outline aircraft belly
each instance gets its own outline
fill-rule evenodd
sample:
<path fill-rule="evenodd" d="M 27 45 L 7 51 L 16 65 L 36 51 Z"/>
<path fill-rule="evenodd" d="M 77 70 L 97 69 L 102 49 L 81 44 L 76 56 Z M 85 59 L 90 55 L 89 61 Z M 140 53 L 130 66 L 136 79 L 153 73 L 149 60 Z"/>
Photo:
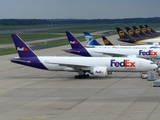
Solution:
<path fill-rule="evenodd" d="M 96 57 L 94 56 L 98 57 L 102 57 L 103 55 L 103 53 L 98 53 L 92 52 L 90 53 L 92 57 Z"/>
<path fill-rule="evenodd" d="M 146 71 L 150 70 L 146 67 L 121 67 L 123 68 L 111 67 L 113 68 L 109 68 L 108 71 L 117 72 L 132 72 L 136 71 L 137 72 Z"/>
<path fill-rule="evenodd" d="M 135 68 L 128 68 L 124 67 L 122 68 L 112 68 L 108 71 L 117 72 L 124 72 L 137 71 L 137 69 Z"/>
<path fill-rule="evenodd" d="M 57 64 L 49 64 L 45 63 L 44 65 L 49 69 L 47 70 L 54 71 L 75 71 L 73 68 L 64 66 L 61 66 Z"/>

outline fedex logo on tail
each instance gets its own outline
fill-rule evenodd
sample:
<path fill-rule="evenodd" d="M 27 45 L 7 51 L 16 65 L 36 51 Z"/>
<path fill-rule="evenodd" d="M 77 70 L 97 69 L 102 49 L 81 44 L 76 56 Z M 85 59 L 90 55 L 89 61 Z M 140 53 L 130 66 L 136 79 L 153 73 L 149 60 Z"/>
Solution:
<path fill-rule="evenodd" d="M 23 47 L 22 48 L 18 47 L 17 46 L 17 51 L 27 51 L 27 48 Z"/>
<path fill-rule="evenodd" d="M 157 52 L 152 50 L 147 51 L 139 50 L 139 55 L 148 56 L 157 56 Z"/>
<path fill-rule="evenodd" d="M 130 60 L 125 60 L 121 62 L 117 61 L 114 60 L 116 59 L 112 59 L 111 62 L 111 67 L 115 66 L 116 67 L 127 67 L 134 68 L 135 66 L 135 62 L 131 62 Z"/>
<path fill-rule="evenodd" d="M 70 44 L 78 44 L 78 42 L 76 41 L 70 41 Z"/>

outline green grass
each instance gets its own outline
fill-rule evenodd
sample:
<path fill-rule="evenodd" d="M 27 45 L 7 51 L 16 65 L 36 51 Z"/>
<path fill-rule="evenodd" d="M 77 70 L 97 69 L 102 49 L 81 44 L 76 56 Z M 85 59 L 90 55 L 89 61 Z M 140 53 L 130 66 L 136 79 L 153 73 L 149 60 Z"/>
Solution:
<path fill-rule="evenodd" d="M 63 28 L 63 26 L 58 26 L 57 24 L 57 28 L 55 27 L 50 27 L 54 29 L 46 29 L 46 31 L 37 31 L 29 33 L 17 34 L 25 41 L 29 41 L 38 40 L 45 39 L 54 38 L 66 36 L 65 33 L 66 30 L 68 30 L 72 32 L 73 34 L 77 33 L 81 33 L 81 34 L 85 31 L 89 32 L 93 32 L 103 30 L 107 30 L 107 27 L 105 27 L 109 25 L 104 26 L 103 24 L 101 25 L 84 25 L 80 26 L 82 25 L 77 25 L 77 27 L 70 28 L 70 26 L 69 24 L 68 27 L 69 28 Z M 11 34 L 1 34 L 0 37 L 0 44 L 8 44 L 13 43 L 12 39 L 10 35 Z M 16 29 L 21 28 L 24 29 L 26 29 L 22 27 L 24 26 L 17 26 L 17 28 L 16 27 L 16 26 L 13 27 Z M 75 26 L 76 25 L 71 25 L 71 26 Z M 32 26 L 33 28 L 36 26 Z M 8 27 L 7 25 L 6 30 Z M 67 25 L 65 26 L 66 27 L 67 27 Z M 43 26 L 38 26 L 41 27 Z M 31 29 L 31 26 L 30 27 Z"/>
<path fill-rule="evenodd" d="M 134 25 L 138 26 L 140 24 L 121 24 L 117 23 L 119 24 L 76 24 L 55 24 L 51 26 L 52 25 L 45 25 L 27 26 L 0 26 L 0 29 L 1 31 L 4 30 L 28 29 L 46 28 L 50 28 L 52 29 L 47 29 L 44 31 L 45 30 L 40 31 L 36 31 L 30 32 L 28 30 L 28 33 L 18 34 L 24 41 L 31 41 L 35 40 L 46 39 L 60 37 L 65 36 L 65 31 L 68 30 L 72 32 L 73 34 L 80 33 L 82 34 L 84 31 L 91 32 L 107 30 L 115 30 L 117 29 L 114 29 L 118 26 L 125 30 L 125 27 L 128 26 L 132 27 Z M 14 42 L 12 40 L 10 34 L 0 34 L 0 44 L 9 44 Z M 160 28 L 160 24 L 148 24 L 152 27 L 158 29 L 156 28 Z M 116 32 L 112 32 L 112 34 L 117 34 L 117 32 L 115 31 Z"/>
<path fill-rule="evenodd" d="M 64 34 L 58 34 L 44 33 L 38 34 L 34 33 L 36 34 L 18 34 L 25 42 L 28 41 L 39 40 L 53 38 L 62 37 L 66 35 Z M 9 44 L 13 43 L 13 41 L 10 34 L 3 34 L 1 35 L 0 36 L 0 44 Z"/>
<path fill-rule="evenodd" d="M 80 32 L 83 31 L 88 31 L 86 30 L 93 31 L 106 30 L 110 29 L 115 30 L 115 26 L 116 27 L 118 26 L 123 28 L 127 26 L 133 27 L 131 26 L 135 25 L 137 26 L 141 25 L 139 24 L 144 25 L 143 23 L 136 23 L 138 24 L 132 23 L 127 23 L 129 24 L 123 23 L 107 24 L 108 23 L 104 24 L 99 23 L 95 24 L 69 24 L 63 23 L 61 24 L 56 24 L 50 25 L 52 24 L 38 25 L 33 25 L 21 26 L 17 25 L 13 26 L 1 26 L 0 24 L 0 31 L 7 30 L 7 31 L 10 30 L 19 30 L 24 29 L 22 30 L 27 29 L 25 30 L 32 29 L 36 29 L 43 28 L 45 29 L 48 31 L 53 31 L 57 33 L 58 32 L 64 33 L 67 30 L 71 30 L 80 31 Z M 154 28 L 160 28 L 160 23 L 155 23 L 157 24 L 151 23 L 149 23 L 150 26 Z M 50 28 L 51 30 L 47 30 L 47 29 Z M 40 31 L 35 31 L 38 32 Z M 73 32 L 75 32 L 73 31 L 71 31 Z"/>
<path fill-rule="evenodd" d="M 47 47 L 51 47 L 63 45 L 69 44 L 69 43 L 67 39 L 63 39 L 63 40 L 52 41 L 43 43 L 38 43 L 37 46 L 44 46 L 46 48 Z M 15 48 L 2 48 L 4 49 L 0 49 L 0 55 L 10 54 L 15 53 L 17 52 Z M 76 38 L 80 41 L 85 41 L 85 38 L 83 37 L 78 37 Z M 93 37 L 98 38 L 101 36 L 97 35 Z"/>
<path fill-rule="evenodd" d="M 26 26 L 0 26 L 0 31 L 7 30 L 11 30 L 32 29 L 43 28 L 47 30 L 45 30 L 30 32 L 28 30 L 28 33 L 18 34 L 24 41 L 42 40 L 43 39 L 56 38 L 66 36 L 65 31 L 68 30 L 72 32 L 73 34 L 77 34 L 78 33 L 83 34 L 84 31 L 91 32 L 109 30 L 116 30 L 111 33 L 112 34 L 117 34 L 116 29 L 114 29 L 118 26 L 125 30 L 126 25 L 127 26 L 132 27 L 133 25 L 137 26 L 141 25 L 139 24 L 123 24 L 117 23 L 119 24 L 62 24 L 44 25 Z M 67 39 L 63 39 L 65 40 L 50 41 L 50 42 L 43 43 L 39 43 L 36 45 L 41 46 L 49 46 L 47 47 L 58 46 L 68 44 L 69 44 Z M 8 44 L 13 43 L 12 39 L 10 34 L 0 34 L 0 44 Z M 0 55 L 15 53 L 16 52 L 15 48 L 7 48 L 3 49 L 0 49 Z M 160 24 L 148 24 L 152 27 L 156 29 L 160 28 Z M 78 37 L 79 42 L 80 41 L 84 41 L 86 39 L 83 37 Z M 102 37 L 100 36 L 102 35 L 93 35 L 93 37 L 98 38 Z M 144 25 L 144 24 L 140 24 L 142 25 Z M 51 29 L 48 29 L 49 28 Z"/>
<path fill-rule="evenodd" d="M 55 34 L 51 33 L 53 34 L 49 33 L 43 33 L 39 34 L 22 34 L 18 35 L 25 41 L 28 41 L 39 40 L 52 38 L 56 38 L 66 36 L 65 34 L 61 35 L 63 34 Z"/>
<path fill-rule="evenodd" d="M 41 40 L 43 39 L 56 38 L 66 36 L 65 34 L 66 28 L 61 28 L 59 29 L 51 29 L 44 31 L 46 32 L 41 32 L 39 30 L 36 34 L 36 32 L 29 33 L 17 34 L 25 41 Z M 82 34 L 84 31 L 91 32 L 99 31 L 103 30 L 107 30 L 107 28 L 102 25 L 103 26 L 95 26 L 83 27 L 85 26 L 81 27 L 80 27 L 73 28 L 67 29 L 73 33 L 73 34 L 80 33 Z M 13 43 L 12 39 L 10 35 L 11 34 L 1 34 L 0 37 L 0 44 L 8 44 Z"/>
<path fill-rule="evenodd" d="M 59 40 L 46 42 L 36 44 L 39 46 L 50 46 L 48 47 L 52 46 L 56 46 L 69 44 L 69 41 L 66 39 L 62 39 L 64 40 Z M 83 37 L 78 37 L 76 38 L 80 41 L 85 41 L 85 38 Z M 96 39 L 97 38 L 101 38 L 99 37 L 101 36 L 97 35 L 93 37 Z M 86 42 L 86 44 L 87 44 L 87 43 Z"/>
<path fill-rule="evenodd" d="M 60 40 L 47 42 L 43 43 L 45 42 L 36 44 L 39 46 L 49 46 L 47 47 L 53 46 L 57 46 L 62 45 L 69 44 L 68 41 L 69 40 L 64 39 L 62 40 Z"/>
<path fill-rule="evenodd" d="M 2 48 L 4 49 L 0 49 L 0 55 L 3 55 L 15 53 L 17 52 L 15 48 Z"/>
<path fill-rule="evenodd" d="M 66 39 L 62 40 L 60 40 L 47 42 L 43 43 L 38 43 L 37 46 L 42 46 L 47 47 L 45 46 L 50 47 L 51 47 L 63 45 L 69 44 L 68 40 Z M 5 49 L 0 49 L 0 55 L 10 54 L 15 53 L 17 52 L 15 48 L 3 48 Z M 84 41 L 85 40 L 84 37 L 78 37 L 79 42 L 80 41 Z"/>
<path fill-rule="evenodd" d="M 13 43 L 13 40 L 11 39 L 11 35 L 7 34 L 3 34 L 1 35 L 0 36 L 0 44 L 6 44 Z"/>
<path fill-rule="evenodd" d="M 47 28 L 50 26 L 46 24 L 42 25 L 26 25 L 22 26 L 18 25 L 8 26 L 4 26 L 0 25 L 0 30 L 17 30 L 26 29 L 30 29 L 43 28 Z"/>

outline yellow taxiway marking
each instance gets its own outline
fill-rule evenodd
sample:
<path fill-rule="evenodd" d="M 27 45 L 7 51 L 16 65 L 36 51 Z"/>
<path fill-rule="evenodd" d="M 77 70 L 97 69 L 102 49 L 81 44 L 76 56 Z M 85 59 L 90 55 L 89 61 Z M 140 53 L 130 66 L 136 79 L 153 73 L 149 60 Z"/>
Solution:
<path fill-rule="evenodd" d="M 130 116 L 125 115 L 121 113 L 113 112 L 106 111 L 97 109 L 93 109 L 94 111 L 99 112 L 105 114 L 111 114 L 123 117 L 128 118 L 130 118 Z"/>

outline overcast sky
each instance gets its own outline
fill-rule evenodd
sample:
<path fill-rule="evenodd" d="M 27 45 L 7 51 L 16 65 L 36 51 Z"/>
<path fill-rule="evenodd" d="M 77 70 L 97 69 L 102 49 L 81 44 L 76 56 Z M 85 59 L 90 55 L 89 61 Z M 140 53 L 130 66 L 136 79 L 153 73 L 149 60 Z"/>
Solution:
<path fill-rule="evenodd" d="M 160 17 L 160 0 L 0 0 L 0 19 L 10 18 L 31 19 L 45 19 L 66 18 L 87 19 L 105 19 L 103 18 L 109 19 L 122 18 L 149 17 Z"/>

